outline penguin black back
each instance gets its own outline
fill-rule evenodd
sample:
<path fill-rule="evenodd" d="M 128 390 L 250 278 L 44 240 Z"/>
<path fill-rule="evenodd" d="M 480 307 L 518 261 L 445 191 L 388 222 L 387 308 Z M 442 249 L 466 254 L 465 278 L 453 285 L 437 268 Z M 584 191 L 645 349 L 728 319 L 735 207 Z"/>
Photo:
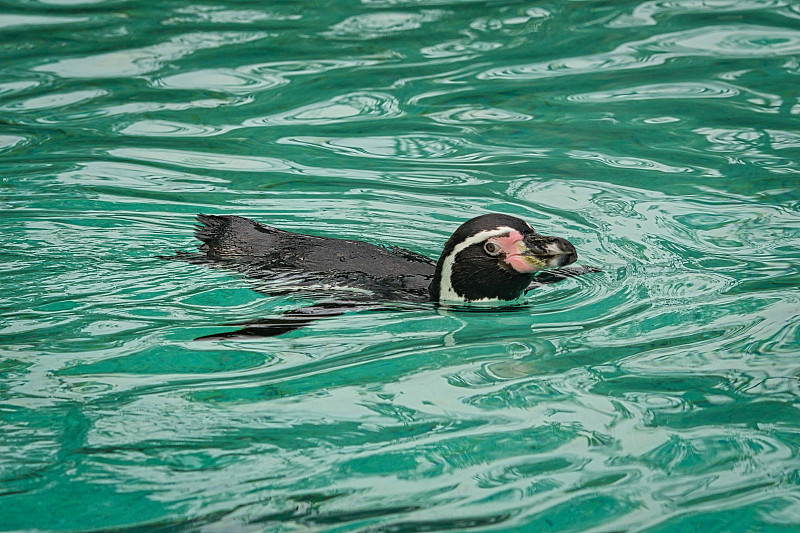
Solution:
<path fill-rule="evenodd" d="M 435 262 L 421 255 L 398 248 L 385 248 L 361 241 L 314 236 L 285 231 L 238 216 L 198 215 L 198 224 L 194 236 L 203 243 L 198 247 L 208 260 L 233 266 L 251 277 L 264 279 L 276 274 L 284 277 L 288 274 L 299 289 L 323 285 L 329 288 L 360 289 L 374 293 L 384 299 L 413 300 L 425 300 L 425 294 L 435 269 Z"/>

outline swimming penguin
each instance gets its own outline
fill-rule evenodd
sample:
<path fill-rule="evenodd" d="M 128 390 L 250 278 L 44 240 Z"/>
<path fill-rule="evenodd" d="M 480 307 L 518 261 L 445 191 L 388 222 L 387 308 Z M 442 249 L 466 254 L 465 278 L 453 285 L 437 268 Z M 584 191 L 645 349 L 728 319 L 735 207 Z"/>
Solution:
<path fill-rule="evenodd" d="M 209 337 L 249 335 L 272 336 L 297 329 L 319 318 L 338 315 L 355 308 L 378 307 L 381 302 L 432 302 L 438 304 L 510 304 L 520 301 L 528 288 L 599 270 L 593 267 L 561 268 L 576 262 L 577 254 L 573 245 L 564 238 L 539 235 L 528 223 L 514 216 L 492 213 L 473 218 L 462 224 L 448 240 L 438 261 L 398 247 L 386 248 L 360 241 L 305 235 L 274 228 L 240 216 L 199 214 L 195 237 L 200 241 L 199 254 L 181 253 L 169 258 L 198 263 L 210 263 L 234 269 L 260 282 L 258 290 L 272 295 L 298 291 L 327 296 L 328 300 L 255 323 L 248 323 L 246 328 Z M 552 271 L 535 275 L 544 269 L 559 269 Z"/>

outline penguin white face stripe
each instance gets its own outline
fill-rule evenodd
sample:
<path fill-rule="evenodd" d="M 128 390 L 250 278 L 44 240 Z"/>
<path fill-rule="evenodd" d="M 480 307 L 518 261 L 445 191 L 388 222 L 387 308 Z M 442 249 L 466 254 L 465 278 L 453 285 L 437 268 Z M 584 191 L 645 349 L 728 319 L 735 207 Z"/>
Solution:
<path fill-rule="evenodd" d="M 480 243 L 490 238 L 502 236 L 516 230 L 510 227 L 502 226 L 491 230 L 485 230 L 477 233 L 471 236 L 464 241 L 456 245 L 452 251 L 444 258 L 442 265 L 441 282 L 439 296 L 439 301 L 458 302 L 464 302 L 467 300 L 463 296 L 456 293 L 452 286 L 452 269 L 457 255 L 470 246 Z"/>

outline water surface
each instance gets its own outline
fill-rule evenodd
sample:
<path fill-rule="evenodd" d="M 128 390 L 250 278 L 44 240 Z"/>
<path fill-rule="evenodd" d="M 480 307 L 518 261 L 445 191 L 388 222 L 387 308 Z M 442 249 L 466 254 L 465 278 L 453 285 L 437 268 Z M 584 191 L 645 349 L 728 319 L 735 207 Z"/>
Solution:
<path fill-rule="evenodd" d="M 145 3 L 118 0 L 30 0 L 0 3 L 0 184 L 0 309 L 0 530 L 53 531 L 795 531 L 800 523 L 800 176 L 800 3 L 783 1 L 511 2 L 408 1 Z M 193 248 L 192 225 L 198 212 L 244 215 L 285 229 L 401 246 L 434 258 L 460 222 L 491 210 L 521 216 L 543 233 L 566 237 L 578 247 L 581 261 L 604 271 L 537 290 L 519 310 L 462 313 L 433 308 L 351 313 L 270 339 L 195 341 L 196 337 L 227 330 L 222 324 L 264 318 L 309 302 L 261 295 L 238 274 L 160 260 L 157 255 Z"/>

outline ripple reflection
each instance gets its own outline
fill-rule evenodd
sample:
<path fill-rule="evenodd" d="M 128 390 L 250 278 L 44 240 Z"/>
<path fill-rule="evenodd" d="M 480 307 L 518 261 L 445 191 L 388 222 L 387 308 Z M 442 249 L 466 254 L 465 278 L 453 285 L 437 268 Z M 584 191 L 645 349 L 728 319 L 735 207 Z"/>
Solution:
<path fill-rule="evenodd" d="M 599 103 L 621 101 L 653 100 L 662 99 L 711 98 L 729 98 L 739 94 L 739 90 L 735 87 L 722 83 L 700 82 L 683 82 L 679 83 L 665 83 L 644 85 L 630 88 L 571 95 L 566 98 L 571 101 Z"/>
<path fill-rule="evenodd" d="M 121 50 L 83 57 L 61 59 L 32 68 L 35 71 L 52 73 L 65 78 L 120 78 L 136 76 L 158 71 L 167 63 L 181 58 L 200 50 L 234 45 L 265 38 L 269 35 L 264 33 L 225 32 L 205 32 L 180 35 L 161 43 L 145 47 L 126 50 Z"/>
<path fill-rule="evenodd" d="M 359 91 L 334 97 L 329 100 L 301 107 L 294 110 L 265 117 L 248 119 L 244 122 L 244 126 L 258 126 L 300 124 L 317 125 L 358 121 L 396 118 L 403 115 L 398 100 L 389 94 L 376 92 Z"/>
<path fill-rule="evenodd" d="M 170 89 L 198 89 L 236 94 L 248 94 L 274 88 L 285 84 L 290 81 L 281 75 L 252 74 L 245 69 L 204 69 L 180 73 L 158 79 L 154 82 L 154 86 Z"/>
<path fill-rule="evenodd" d="M 434 10 L 424 10 L 418 13 L 384 12 L 363 14 L 350 17 L 331 27 L 326 36 L 334 38 L 340 38 L 363 40 L 375 39 L 388 35 L 421 28 L 424 23 L 438 20 L 445 12 Z"/>
<path fill-rule="evenodd" d="M 609 52 L 573 57 L 550 61 L 489 69 L 477 74 L 478 79 L 498 79 L 525 80 L 570 75 L 594 74 L 598 72 L 644 68 L 663 64 L 670 59 L 695 56 L 711 56 L 717 58 L 740 58 L 786 56 L 800 53 L 800 31 L 763 26 L 742 26 L 716 26 L 664 34 L 624 44 Z"/>
<path fill-rule="evenodd" d="M 695 0 L 658 0 L 654 1 L 647 1 L 637 5 L 630 14 L 619 15 L 608 23 L 608 27 L 630 27 L 655 25 L 659 22 L 655 18 L 675 14 L 700 13 L 706 15 L 710 13 L 723 13 L 744 11 L 761 10 L 778 7 L 786 6 L 787 2 L 780 0 L 718 0 L 714 2 L 710 2 Z"/>

